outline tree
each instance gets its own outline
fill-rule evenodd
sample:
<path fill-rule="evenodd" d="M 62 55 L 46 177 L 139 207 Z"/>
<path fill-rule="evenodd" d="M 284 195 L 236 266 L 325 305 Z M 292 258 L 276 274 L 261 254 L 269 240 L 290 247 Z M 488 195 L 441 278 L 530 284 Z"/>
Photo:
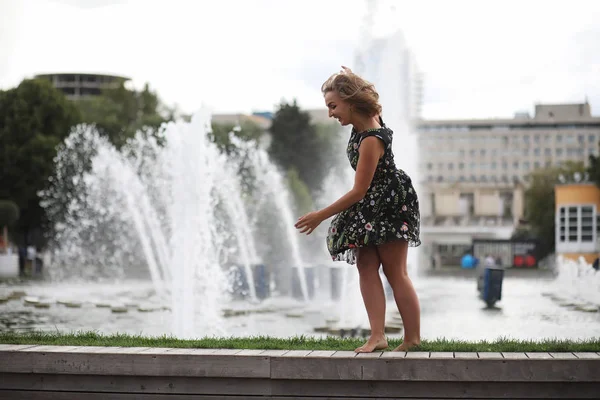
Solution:
<path fill-rule="evenodd" d="M 282 101 L 274 116 L 270 130 L 272 137 L 269 153 L 272 159 L 287 171 L 293 168 L 297 171 L 300 180 L 306 184 L 313 196 L 321 190 L 322 183 L 328 172 L 332 162 L 331 151 L 332 138 L 324 134 L 325 130 L 318 130 L 316 126 L 310 122 L 310 117 L 307 112 L 302 112 L 294 99 L 292 105 Z"/>
<path fill-rule="evenodd" d="M 540 256 L 543 257 L 555 251 L 555 207 L 556 209 L 554 189 L 559 182 L 560 175 L 571 176 L 576 172 L 584 172 L 585 169 L 582 162 L 568 162 L 558 167 L 551 167 L 536 170 L 529 175 L 531 184 L 525 193 L 525 218 L 529 225 L 529 237 L 538 238 L 540 246 Z M 527 236 L 522 230 L 518 232 L 519 237 L 525 237 Z"/>
<path fill-rule="evenodd" d="M 76 103 L 82 115 L 83 122 L 95 125 L 101 135 L 108 137 L 111 143 L 118 148 L 122 147 L 128 139 L 133 138 L 137 131 L 148 128 L 155 133 L 162 124 L 174 118 L 174 111 L 166 108 L 160 101 L 156 93 L 151 91 L 147 83 L 141 92 L 127 89 L 123 82 L 119 87 L 112 89 L 105 89 L 100 96 L 95 96 L 83 99 Z"/>
<path fill-rule="evenodd" d="M 244 141 L 258 141 L 263 134 L 263 130 L 256 124 L 250 121 L 242 121 L 238 128 L 233 124 L 228 124 L 212 123 L 211 126 L 212 132 L 209 133 L 210 140 L 218 146 L 220 150 L 228 154 L 234 153 L 237 149 L 234 143 L 232 143 L 230 134 Z"/>
<path fill-rule="evenodd" d="M 589 157 L 589 166 L 587 170 L 589 177 L 589 179 L 593 182 L 599 187 L 600 187 L 600 156 L 594 156 L 592 153 Z"/>
<path fill-rule="evenodd" d="M 38 192 L 44 188 L 47 178 L 53 170 L 53 160 L 56 155 L 56 147 L 69 133 L 72 126 L 80 122 L 80 114 L 75 106 L 67 100 L 63 93 L 53 87 L 50 82 L 43 80 L 24 80 L 16 88 L 0 92 L 0 197 L 14 201 L 22 213 L 14 228 L 21 238 L 16 241 L 25 245 L 42 240 L 41 229 L 45 222 L 44 212 L 39 203 Z"/>

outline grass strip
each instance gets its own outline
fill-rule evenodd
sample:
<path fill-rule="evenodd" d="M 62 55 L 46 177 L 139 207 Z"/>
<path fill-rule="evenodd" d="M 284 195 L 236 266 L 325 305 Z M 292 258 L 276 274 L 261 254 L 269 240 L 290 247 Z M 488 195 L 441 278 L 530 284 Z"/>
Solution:
<path fill-rule="evenodd" d="M 304 336 L 299 336 L 287 338 L 277 338 L 265 336 L 220 338 L 214 337 L 207 337 L 189 340 L 166 336 L 149 337 L 140 335 L 118 334 L 107 335 L 92 331 L 85 331 L 70 333 L 29 332 L 25 333 L 7 332 L 0 332 L 0 344 L 25 344 L 48 345 L 81 346 L 149 347 L 186 348 L 243 349 L 317 350 L 353 350 L 364 343 L 364 339 L 331 337 L 319 338 Z M 502 338 L 492 341 L 465 341 L 444 339 L 428 340 L 423 340 L 421 345 L 414 351 L 437 352 L 600 352 L 600 337 L 586 340 L 563 340 L 555 339 L 533 340 L 518 340 L 506 338 Z M 397 339 L 389 339 L 390 350 L 402 342 Z"/>

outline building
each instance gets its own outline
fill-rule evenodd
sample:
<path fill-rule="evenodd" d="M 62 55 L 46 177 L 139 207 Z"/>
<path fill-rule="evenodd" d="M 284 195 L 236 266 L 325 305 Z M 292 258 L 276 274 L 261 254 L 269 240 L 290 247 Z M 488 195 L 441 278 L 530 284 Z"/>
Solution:
<path fill-rule="evenodd" d="M 600 189 L 593 183 L 587 182 L 581 176 L 577 176 L 569 183 L 558 184 L 555 188 L 556 214 L 556 254 L 575 261 L 582 257 L 591 265 L 600 253 L 600 238 L 598 230 L 600 226 Z"/>
<path fill-rule="evenodd" d="M 54 87 L 60 90 L 71 100 L 78 100 L 90 96 L 95 96 L 100 95 L 103 89 L 117 88 L 122 84 L 130 80 L 130 78 L 121 76 L 101 74 L 77 73 L 54 73 L 52 74 L 40 74 L 35 76 L 36 79 L 46 79 L 50 81 Z"/>
<path fill-rule="evenodd" d="M 598 143 L 600 139 L 600 117 L 592 117 L 590 105 L 586 102 L 581 104 L 536 105 L 534 117 L 521 113 L 510 119 L 496 119 L 420 121 L 417 125 L 420 160 L 418 178 L 420 189 L 422 221 L 425 249 L 442 264 L 454 263 L 470 246 L 473 239 L 509 239 L 524 210 L 524 192 L 527 186 L 527 175 L 535 169 L 559 164 L 569 161 L 584 161 L 587 167 L 589 154 L 598 154 Z"/>

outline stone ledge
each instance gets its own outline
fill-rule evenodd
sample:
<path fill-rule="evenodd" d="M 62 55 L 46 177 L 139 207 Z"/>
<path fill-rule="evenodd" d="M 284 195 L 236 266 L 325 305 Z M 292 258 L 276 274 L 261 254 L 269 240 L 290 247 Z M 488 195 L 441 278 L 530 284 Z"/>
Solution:
<path fill-rule="evenodd" d="M 289 380 L 357 380 L 380 381 L 411 381 L 518 382 L 600 382 L 600 355 L 596 353 L 407 353 L 379 352 L 357 355 L 353 352 L 261 350 L 140 348 L 10 345 L 0 345 L 0 373 L 27 374 L 97 375 L 230 378 L 259 378 Z"/>

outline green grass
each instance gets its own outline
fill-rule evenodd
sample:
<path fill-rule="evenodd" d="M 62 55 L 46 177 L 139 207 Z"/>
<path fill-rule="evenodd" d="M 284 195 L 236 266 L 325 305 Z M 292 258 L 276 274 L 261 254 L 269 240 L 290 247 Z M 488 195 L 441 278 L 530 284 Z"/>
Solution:
<path fill-rule="evenodd" d="M 82 346 L 148 347 L 191 348 L 263 349 L 302 350 L 353 350 L 364 343 L 364 339 L 341 339 L 336 337 L 316 338 L 302 336 L 287 338 L 275 338 L 264 336 L 260 336 L 245 338 L 232 337 L 228 338 L 212 338 L 208 337 L 194 340 L 184 340 L 166 336 L 150 337 L 121 334 L 107 335 L 94 332 L 80 332 L 67 334 L 38 332 L 27 333 L 0 332 L 0 344 L 26 344 L 49 345 Z M 595 339 L 578 341 L 549 339 L 537 341 L 516 340 L 503 338 L 493 341 L 481 341 L 473 342 L 441 339 L 433 340 L 426 340 L 414 351 L 443 352 L 600 352 L 600 337 Z M 391 350 L 401 342 L 396 339 L 389 339 L 389 345 Z"/>

